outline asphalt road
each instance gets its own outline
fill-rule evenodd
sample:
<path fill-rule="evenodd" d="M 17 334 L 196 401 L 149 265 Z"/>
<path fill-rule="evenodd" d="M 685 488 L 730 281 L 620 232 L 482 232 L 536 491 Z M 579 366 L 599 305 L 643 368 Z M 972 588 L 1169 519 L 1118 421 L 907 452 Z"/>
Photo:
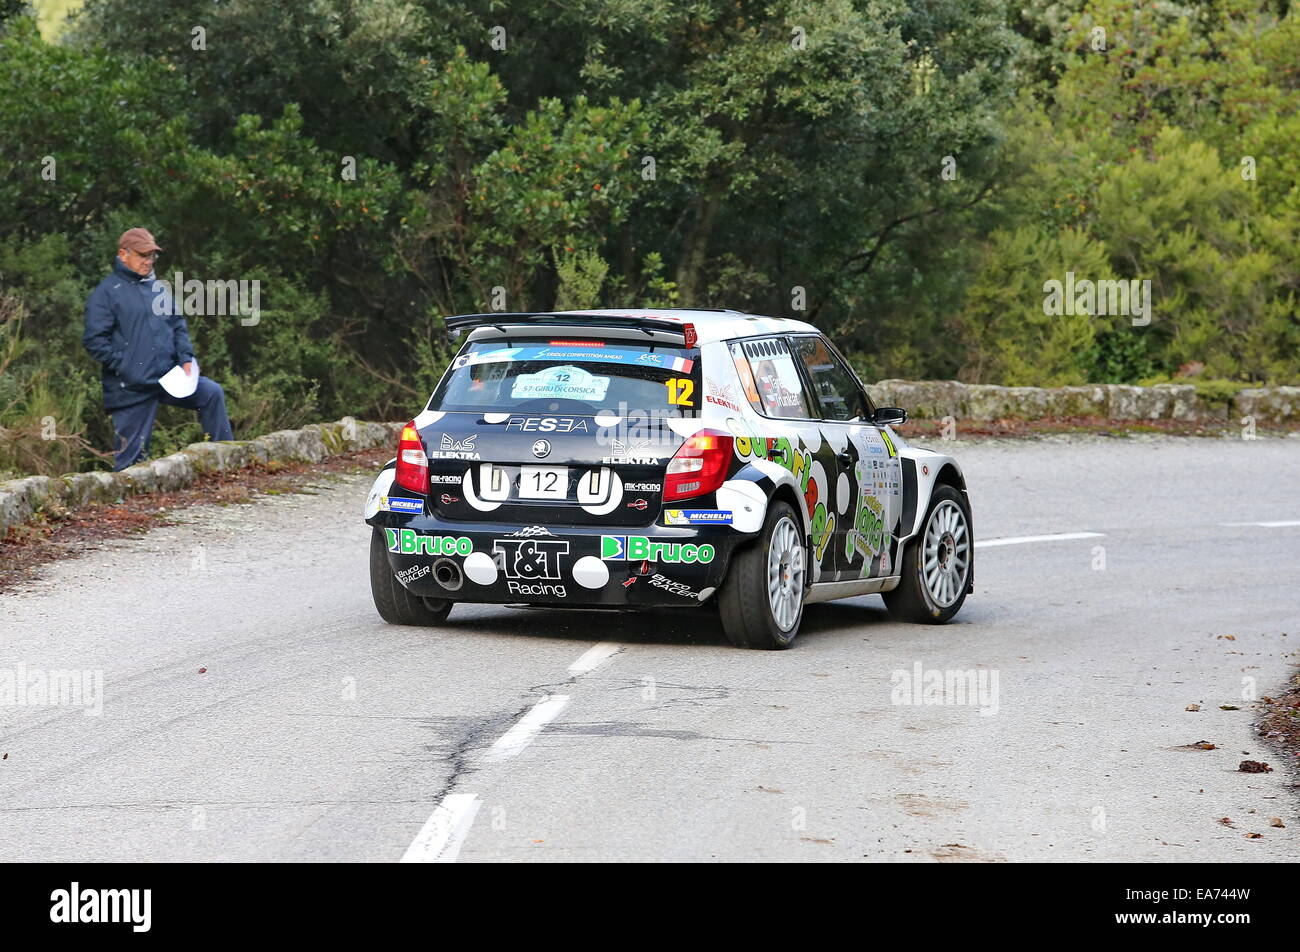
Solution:
<path fill-rule="evenodd" d="M 0 840 L 7 861 L 245 860 L 636 860 L 1293 860 L 1300 844 L 1295 779 L 1252 734 L 1249 698 L 1278 689 L 1300 647 L 1300 440 L 1084 440 L 956 445 L 971 487 L 977 540 L 1088 532 L 1101 536 L 983 546 L 977 553 L 977 590 L 954 623 L 940 627 L 893 624 L 876 596 L 809 607 L 797 646 L 783 653 L 729 648 L 710 615 L 619 615 L 459 606 L 440 630 L 385 626 L 372 608 L 366 575 L 368 530 L 359 517 L 369 479 L 322 482 L 311 494 L 181 512 L 177 524 L 57 564 L 28 589 L 0 597 L 0 672 L 90 671 L 84 703 L 95 708 L 95 673 L 102 675 L 102 713 L 29 702 L 0 706 Z M 906 703 L 918 671 L 921 686 L 949 671 L 981 689 L 953 703 Z M 1245 758 L 1273 762 L 1274 773 L 1238 773 Z M 1205 739 L 1217 750 L 1179 749 Z"/>

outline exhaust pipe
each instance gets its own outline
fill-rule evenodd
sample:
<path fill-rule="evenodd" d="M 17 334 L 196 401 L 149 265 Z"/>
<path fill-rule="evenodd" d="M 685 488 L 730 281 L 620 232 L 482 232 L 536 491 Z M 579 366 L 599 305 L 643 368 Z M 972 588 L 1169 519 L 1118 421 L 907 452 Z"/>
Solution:
<path fill-rule="evenodd" d="M 456 591 L 462 587 L 464 579 L 460 567 L 453 561 L 447 558 L 443 558 L 434 563 L 433 570 L 435 579 L 440 586 L 449 591 Z"/>

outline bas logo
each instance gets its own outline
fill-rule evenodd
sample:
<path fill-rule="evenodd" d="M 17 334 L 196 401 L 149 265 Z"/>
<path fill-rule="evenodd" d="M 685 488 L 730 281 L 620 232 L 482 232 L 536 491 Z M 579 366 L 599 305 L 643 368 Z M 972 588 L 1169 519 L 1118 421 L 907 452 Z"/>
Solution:
<path fill-rule="evenodd" d="M 675 543 L 655 541 L 643 536 L 601 536 L 601 558 L 605 560 L 628 561 L 646 561 L 672 563 L 712 563 L 715 554 L 713 546 L 707 544 Z"/>
<path fill-rule="evenodd" d="M 471 435 L 463 440 L 458 441 L 446 434 L 442 434 L 440 441 L 440 449 L 444 450 L 460 452 L 471 452 L 475 450 L 475 442 L 478 434 Z"/>

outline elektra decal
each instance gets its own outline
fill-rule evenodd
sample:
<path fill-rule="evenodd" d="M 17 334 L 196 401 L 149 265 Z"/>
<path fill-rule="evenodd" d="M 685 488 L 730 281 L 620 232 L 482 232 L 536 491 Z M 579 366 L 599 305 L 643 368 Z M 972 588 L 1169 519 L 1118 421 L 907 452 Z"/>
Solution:
<path fill-rule="evenodd" d="M 617 439 L 612 439 L 610 443 L 611 449 L 615 455 L 602 457 L 601 463 L 605 465 L 657 465 L 660 461 L 658 456 L 643 455 L 651 448 L 651 443 L 648 439 L 640 441 L 635 444 L 629 444 Z"/>
<path fill-rule="evenodd" d="M 474 460 L 481 459 L 476 449 L 475 444 L 478 434 L 474 434 L 461 440 L 457 440 L 447 434 L 441 434 L 439 449 L 429 451 L 428 456 L 432 459 L 451 459 Z"/>

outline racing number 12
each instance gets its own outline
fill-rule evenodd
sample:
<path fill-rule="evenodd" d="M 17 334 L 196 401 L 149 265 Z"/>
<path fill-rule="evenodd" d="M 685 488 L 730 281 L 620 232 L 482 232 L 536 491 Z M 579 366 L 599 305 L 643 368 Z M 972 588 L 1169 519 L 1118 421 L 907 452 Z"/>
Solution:
<path fill-rule="evenodd" d="M 692 400 L 694 385 L 692 380 L 688 378 L 672 378 L 664 382 L 668 392 L 668 401 L 670 405 L 675 405 L 692 407 L 694 405 Z"/>

